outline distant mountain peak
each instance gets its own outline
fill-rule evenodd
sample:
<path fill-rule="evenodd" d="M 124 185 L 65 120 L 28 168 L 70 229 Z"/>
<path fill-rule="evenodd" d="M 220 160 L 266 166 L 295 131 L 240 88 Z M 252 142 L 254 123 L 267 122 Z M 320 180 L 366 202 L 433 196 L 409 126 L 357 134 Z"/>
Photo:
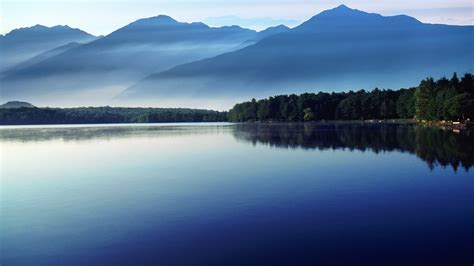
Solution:
<path fill-rule="evenodd" d="M 171 17 L 166 15 L 160 15 L 150 18 L 158 22 L 165 23 L 178 23 L 178 21 L 177 21 Z"/>
<path fill-rule="evenodd" d="M 65 25 L 57 25 L 50 28 L 57 29 L 74 29 L 70 27 L 71 26 Z"/>
<path fill-rule="evenodd" d="M 315 16 L 323 16 L 342 15 L 364 15 L 362 14 L 369 15 L 374 15 L 376 14 L 371 14 L 360 10 L 351 8 L 343 4 L 332 9 L 326 10 Z"/>
<path fill-rule="evenodd" d="M 96 37 L 78 28 L 73 28 L 67 25 L 58 25 L 50 27 L 39 24 L 28 27 L 23 27 L 11 30 L 10 32 L 4 35 L 4 37 L 9 38 L 14 38 L 20 36 L 27 36 L 32 34 L 36 34 L 38 36 L 46 36 L 54 34 L 78 34 L 86 36 Z"/>
<path fill-rule="evenodd" d="M 136 21 L 129 24 L 128 26 L 165 26 L 179 24 L 179 22 L 169 16 L 165 15 L 159 15 L 153 17 L 145 18 L 137 20 Z"/>
<path fill-rule="evenodd" d="M 353 10 L 344 4 L 342 4 L 333 9 L 340 10 Z"/>
<path fill-rule="evenodd" d="M 0 105 L 0 108 L 35 108 L 35 106 L 27 102 L 19 101 L 10 101 Z"/>
<path fill-rule="evenodd" d="M 421 24 L 422 23 L 414 18 L 405 15 L 391 16 L 383 16 L 379 14 L 365 12 L 357 9 L 353 9 L 343 4 L 331 9 L 323 11 L 297 27 L 299 29 L 310 30 L 316 27 L 336 26 L 340 27 L 341 26 L 368 27 L 367 26 L 373 27 L 383 25 L 397 26 Z"/>
<path fill-rule="evenodd" d="M 281 24 L 279 25 L 270 27 L 265 30 L 274 29 L 291 29 L 285 25 Z"/>
<path fill-rule="evenodd" d="M 234 25 L 227 25 L 229 26 L 225 25 L 227 26 L 223 26 L 219 28 L 224 29 L 238 30 L 242 30 L 245 28 L 240 27 L 242 26 Z"/>
<path fill-rule="evenodd" d="M 58 25 L 52 26 L 50 27 L 39 24 L 36 24 L 36 25 L 29 27 L 24 27 L 13 30 L 14 31 L 19 31 L 36 30 L 43 30 L 60 29 L 74 29 L 67 25 Z"/>
<path fill-rule="evenodd" d="M 31 31 L 44 30 L 49 28 L 43 25 L 37 24 L 36 25 L 28 27 L 22 27 L 15 29 L 14 29 L 4 35 L 6 36 L 13 35 L 22 32 L 27 32 Z"/>
<path fill-rule="evenodd" d="M 270 27 L 261 31 L 259 31 L 259 33 L 262 37 L 266 37 L 267 36 L 272 35 L 283 32 L 288 31 L 290 28 L 282 24 L 276 26 Z"/>
<path fill-rule="evenodd" d="M 45 26 L 40 24 L 36 24 L 36 25 L 30 27 L 26 27 L 20 28 L 18 29 L 42 29 L 49 28 Z"/>

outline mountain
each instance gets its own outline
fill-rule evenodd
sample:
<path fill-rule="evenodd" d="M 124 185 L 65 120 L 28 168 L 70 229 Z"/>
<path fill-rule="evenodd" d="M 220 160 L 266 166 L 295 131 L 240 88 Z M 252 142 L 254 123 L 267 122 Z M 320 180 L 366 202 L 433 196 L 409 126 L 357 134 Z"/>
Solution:
<path fill-rule="evenodd" d="M 98 38 L 79 29 L 71 28 L 68 26 L 60 26 L 48 27 L 40 25 L 30 27 L 17 29 L 13 30 L 5 35 L 0 37 L 0 48 L 2 56 L 2 60 L 0 64 L 0 72 L 7 70 L 19 63 L 29 59 L 41 53 L 54 48 L 65 45 L 72 42 L 76 42 L 85 43 L 96 39 Z"/>
<path fill-rule="evenodd" d="M 277 34 L 289 30 L 288 26 L 282 25 L 277 25 L 279 26 L 270 27 L 264 30 L 260 31 L 253 36 L 252 39 L 249 39 L 237 46 L 235 50 L 238 50 L 250 45 L 256 44 L 259 41 L 269 36 Z"/>
<path fill-rule="evenodd" d="M 456 71 L 462 73 L 473 69 L 474 48 L 474 26 L 456 26 L 425 24 L 409 16 L 384 16 L 352 9 L 343 5 L 336 8 L 322 12 L 295 28 L 267 37 L 255 44 L 236 51 L 210 58 L 177 66 L 171 69 L 153 74 L 121 93 L 118 98 L 124 100 L 145 102 L 163 99 L 235 99 L 267 96 L 274 94 L 324 90 L 328 91 L 353 89 L 396 88 L 417 85 L 418 81 L 428 76 L 437 77 L 450 74 Z"/>
<path fill-rule="evenodd" d="M 10 101 L 8 102 L 0 105 L 0 108 L 34 108 L 35 106 L 27 102 L 17 101 Z"/>
<path fill-rule="evenodd" d="M 284 25 L 277 25 L 279 26 L 270 27 L 266 29 L 259 32 L 258 33 L 258 38 L 259 40 L 267 37 L 273 35 L 284 32 L 289 31 L 287 30 L 291 29 Z"/>
<path fill-rule="evenodd" d="M 202 23 L 185 23 L 179 22 L 167 16 L 161 15 L 155 17 L 140 19 L 121 28 L 112 33 L 97 40 L 77 47 L 38 63 L 12 72 L 0 80 L 4 84 L 5 90 L 2 97 L 9 99 L 19 98 L 28 99 L 33 99 L 38 103 L 40 97 L 49 102 L 54 94 L 54 99 L 67 98 L 89 103 L 93 99 L 109 99 L 132 84 L 154 72 L 165 70 L 178 65 L 236 50 L 245 46 L 247 41 L 254 43 L 264 37 L 268 36 L 272 32 L 258 32 L 236 26 L 229 26 L 217 28 L 210 27 Z M 279 32 L 285 29 L 280 27 L 270 31 Z"/>
<path fill-rule="evenodd" d="M 52 49 L 41 53 L 33 57 L 22 62 L 17 64 L 10 69 L 2 73 L 0 73 L 1 76 L 7 76 L 10 74 L 20 70 L 31 66 L 41 62 L 47 59 L 55 56 L 64 52 L 82 45 L 82 44 L 75 42 L 71 42 L 69 43 Z"/>

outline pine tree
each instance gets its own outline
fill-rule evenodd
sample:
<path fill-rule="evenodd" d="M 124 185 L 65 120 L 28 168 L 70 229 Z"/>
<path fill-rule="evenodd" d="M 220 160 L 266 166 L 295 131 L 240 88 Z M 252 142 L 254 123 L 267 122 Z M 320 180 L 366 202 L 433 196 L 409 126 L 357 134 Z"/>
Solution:
<path fill-rule="evenodd" d="M 436 115 L 435 94 L 435 84 L 432 78 L 428 78 L 430 79 L 423 80 L 420 84 L 415 93 L 415 113 L 417 119 L 426 120 L 430 120 L 434 119 Z"/>

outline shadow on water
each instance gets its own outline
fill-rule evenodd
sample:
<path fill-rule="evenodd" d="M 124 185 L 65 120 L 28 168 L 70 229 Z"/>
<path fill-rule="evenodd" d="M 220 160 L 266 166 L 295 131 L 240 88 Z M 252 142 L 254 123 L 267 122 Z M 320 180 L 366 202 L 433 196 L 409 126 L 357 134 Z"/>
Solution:
<path fill-rule="evenodd" d="M 296 148 L 325 150 L 330 149 L 334 150 L 343 149 L 366 151 L 370 151 L 375 153 L 395 151 L 414 154 L 426 162 L 431 169 L 437 166 L 445 167 L 450 166 L 456 171 L 461 165 L 467 172 L 474 164 L 474 135 L 470 132 L 455 133 L 441 129 L 403 124 L 334 123 L 324 123 L 316 124 L 240 124 L 235 126 L 233 133 L 236 139 L 250 142 L 254 145 L 261 144 L 279 148 L 296 149 Z"/>

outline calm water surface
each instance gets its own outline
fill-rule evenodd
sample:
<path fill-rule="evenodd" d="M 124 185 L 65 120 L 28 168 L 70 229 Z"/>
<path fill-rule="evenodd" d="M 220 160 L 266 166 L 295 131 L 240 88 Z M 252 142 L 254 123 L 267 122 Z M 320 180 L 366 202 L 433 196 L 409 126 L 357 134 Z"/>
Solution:
<path fill-rule="evenodd" d="M 0 127 L 1 177 L 0 204 L 0 265 L 345 265 L 473 265 L 474 258 L 474 135 L 403 125 L 320 124 L 273 125 L 188 124 L 182 125 L 47 127 Z"/>

